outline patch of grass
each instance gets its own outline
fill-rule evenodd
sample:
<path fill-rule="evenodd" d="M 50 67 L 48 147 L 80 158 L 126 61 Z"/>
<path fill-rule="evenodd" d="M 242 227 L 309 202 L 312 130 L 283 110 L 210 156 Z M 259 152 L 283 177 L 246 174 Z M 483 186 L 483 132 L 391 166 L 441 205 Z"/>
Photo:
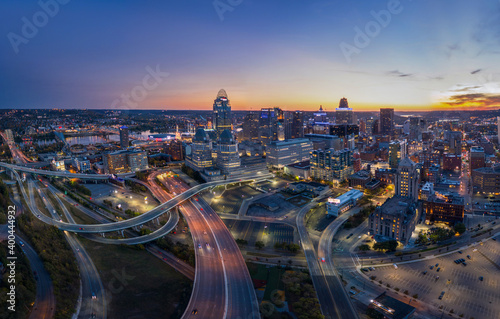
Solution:
<path fill-rule="evenodd" d="M 120 245 L 121 246 L 100 244 L 84 239 L 80 239 L 101 274 L 101 279 L 106 292 L 106 297 L 109 301 L 108 319 L 135 318 L 180 318 L 185 310 L 192 291 L 192 282 L 163 262 L 146 251 L 135 247 Z"/>
<path fill-rule="evenodd" d="M 259 257 L 268 258 L 274 258 L 281 257 L 281 255 L 275 255 L 262 253 L 254 252 L 249 252 L 251 251 L 247 252 L 247 255 Z"/>

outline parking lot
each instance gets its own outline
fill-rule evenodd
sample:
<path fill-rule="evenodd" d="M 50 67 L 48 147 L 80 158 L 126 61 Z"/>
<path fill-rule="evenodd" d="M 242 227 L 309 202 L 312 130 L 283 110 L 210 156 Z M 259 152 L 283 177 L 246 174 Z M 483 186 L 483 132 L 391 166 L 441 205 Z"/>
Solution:
<path fill-rule="evenodd" d="M 149 195 L 146 201 L 145 198 L 146 196 L 131 192 L 123 188 L 118 187 L 113 184 L 89 184 L 84 185 L 92 192 L 92 199 L 97 202 L 104 205 L 103 201 L 106 200 L 112 202 L 115 209 L 120 204 L 122 211 L 129 209 L 141 213 L 143 213 L 152 209 L 157 206 L 156 200 Z"/>
<path fill-rule="evenodd" d="M 217 212 L 221 213 L 238 214 L 238 212 L 243 200 L 262 194 L 260 191 L 258 191 L 247 185 L 239 186 L 235 188 L 231 188 L 224 191 L 221 197 L 216 197 L 211 200 L 210 204 L 213 209 Z"/>
<path fill-rule="evenodd" d="M 272 248 L 276 241 L 280 243 L 285 242 L 289 244 L 293 243 L 294 235 L 293 237 L 294 230 L 291 226 L 279 223 L 267 223 L 263 222 L 228 219 L 222 219 L 235 239 L 243 239 L 248 241 L 248 246 L 254 246 L 256 241 L 262 241 L 266 244 L 267 248 Z"/>
<path fill-rule="evenodd" d="M 382 286 L 390 285 L 392 289 L 398 288 L 402 292 L 408 290 L 409 297 L 418 294 L 418 299 L 443 311 L 446 315 L 452 310 L 455 315 L 459 316 L 463 313 L 463 318 L 500 318 L 500 244 L 493 240 L 488 240 L 482 245 L 473 246 L 463 251 L 426 261 L 397 265 L 397 269 L 393 266 L 376 267 L 375 270 L 365 273 L 369 276 L 376 276 L 375 283 L 382 281 Z M 466 265 L 454 263 L 458 259 L 464 259 Z M 442 299 L 438 297 L 444 292 Z"/>

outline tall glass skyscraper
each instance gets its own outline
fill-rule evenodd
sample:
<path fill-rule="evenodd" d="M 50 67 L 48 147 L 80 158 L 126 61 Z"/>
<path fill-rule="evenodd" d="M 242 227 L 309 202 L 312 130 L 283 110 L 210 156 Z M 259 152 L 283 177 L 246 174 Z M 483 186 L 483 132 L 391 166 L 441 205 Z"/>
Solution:
<path fill-rule="evenodd" d="M 225 129 L 232 130 L 231 115 L 231 108 L 226 91 L 224 89 L 220 89 L 214 102 L 213 107 L 213 128 L 217 133 L 217 137 L 219 137 Z"/>

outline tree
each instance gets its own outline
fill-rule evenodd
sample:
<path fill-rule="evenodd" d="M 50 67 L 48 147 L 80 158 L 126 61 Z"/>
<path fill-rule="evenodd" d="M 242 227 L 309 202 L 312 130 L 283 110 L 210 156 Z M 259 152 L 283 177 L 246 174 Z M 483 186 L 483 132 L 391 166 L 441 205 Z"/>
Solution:
<path fill-rule="evenodd" d="M 383 319 L 384 317 L 383 315 L 374 309 L 372 308 L 368 308 L 366 312 L 369 318 L 376 319 Z"/>
<path fill-rule="evenodd" d="M 239 238 L 235 240 L 238 245 L 247 245 L 248 243 L 248 241 L 243 239 L 242 239 Z"/>
<path fill-rule="evenodd" d="M 366 244 L 363 244 L 359 246 L 358 245 L 358 249 L 361 251 L 366 251 L 370 250 L 370 246 Z"/>
<path fill-rule="evenodd" d="M 463 234 L 465 232 L 466 228 L 466 226 L 462 223 L 459 222 L 454 225 L 454 230 L 460 234 Z"/>
<path fill-rule="evenodd" d="M 261 249 L 265 246 L 264 242 L 260 241 L 256 241 L 255 243 L 255 247 L 260 250 Z"/>

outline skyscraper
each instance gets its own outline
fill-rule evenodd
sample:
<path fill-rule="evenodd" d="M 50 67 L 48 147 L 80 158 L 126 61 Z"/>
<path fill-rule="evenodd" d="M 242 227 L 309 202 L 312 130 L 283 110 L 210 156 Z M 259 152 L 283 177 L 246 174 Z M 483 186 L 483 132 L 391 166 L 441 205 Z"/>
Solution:
<path fill-rule="evenodd" d="M 354 124 L 353 108 L 349 108 L 349 107 L 347 99 L 345 97 L 340 100 L 338 109 L 337 107 L 336 110 L 336 118 L 335 123 L 338 124 Z"/>
<path fill-rule="evenodd" d="M 187 165 L 195 170 L 200 171 L 213 165 L 212 156 L 212 143 L 207 134 L 203 128 L 198 128 L 195 135 L 192 140 L 192 144 L 186 149 L 186 165 Z"/>
<path fill-rule="evenodd" d="M 381 108 L 380 111 L 380 121 L 379 119 L 380 128 L 379 133 L 381 134 L 385 134 L 390 135 L 393 133 L 394 129 L 394 109 L 392 108 Z"/>
<path fill-rule="evenodd" d="M 280 140 L 284 139 L 284 118 L 283 111 L 279 108 L 262 108 L 260 113 L 259 122 L 259 138 L 264 145 L 266 145 L 272 141 Z"/>
<path fill-rule="evenodd" d="M 304 115 L 302 111 L 295 111 L 292 116 L 291 133 L 291 138 L 300 138 L 304 137 Z"/>
<path fill-rule="evenodd" d="M 213 127 L 216 132 L 218 137 L 222 134 L 222 132 L 226 129 L 232 130 L 231 124 L 231 108 L 226 91 L 224 89 L 220 89 L 214 102 L 213 107 Z"/>
<path fill-rule="evenodd" d="M 240 167 L 241 162 L 240 161 L 238 150 L 238 144 L 235 140 L 230 130 L 226 129 L 222 133 L 216 146 L 217 157 L 215 165 L 225 174 L 231 173 L 231 172 Z"/>
<path fill-rule="evenodd" d="M 395 187 L 397 196 L 406 197 L 410 198 L 415 201 L 418 199 L 418 189 L 420 172 L 419 171 L 416 164 L 412 160 L 406 157 L 400 161 L 396 177 L 396 183 Z"/>
<path fill-rule="evenodd" d="M 405 139 L 401 141 L 392 141 L 389 145 L 389 164 L 391 168 L 398 168 L 400 161 L 407 156 L 407 140 Z"/>
<path fill-rule="evenodd" d="M 242 126 L 243 130 L 243 138 L 246 140 L 257 140 L 259 136 L 259 122 L 258 115 L 255 113 L 249 113 L 245 115 Z"/>
<path fill-rule="evenodd" d="M 125 149 L 129 147 L 129 130 L 127 126 L 123 126 L 119 128 L 120 142 L 120 147 L 123 149 Z"/>

